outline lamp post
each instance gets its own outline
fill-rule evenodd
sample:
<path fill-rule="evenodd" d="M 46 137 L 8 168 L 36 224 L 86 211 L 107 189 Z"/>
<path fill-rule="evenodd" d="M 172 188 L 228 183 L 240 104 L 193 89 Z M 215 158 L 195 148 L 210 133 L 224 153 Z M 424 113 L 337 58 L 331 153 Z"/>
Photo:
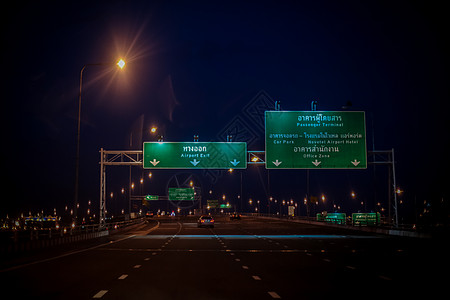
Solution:
<path fill-rule="evenodd" d="M 88 64 L 84 65 L 80 72 L 79 96 L 78 99 L 78 113 L 77 136 L 76 160 L 75 173 L 75 180 L 74 203 L 74 217 L 76 221 L 77 215 L 78 201 L 79 179 L 79 167 L 80 145 L 80 135 L 81 113 L 81 105 L 82 85 L 83 71 L 89 66 L 112 66 L 117 65 L 121 69 L 123 69 L 125 65 L 125 60 L 121 59 L 116 63 L 104 63 Z"/>

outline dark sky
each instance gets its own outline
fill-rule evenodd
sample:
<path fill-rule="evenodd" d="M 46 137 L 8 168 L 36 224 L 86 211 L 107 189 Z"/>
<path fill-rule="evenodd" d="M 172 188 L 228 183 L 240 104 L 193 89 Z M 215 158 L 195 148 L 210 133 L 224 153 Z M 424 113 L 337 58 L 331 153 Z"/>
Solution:
<path fill-rule="evenodd" d="M 311 100 L 318 100 L 318 110 L 339 110 L 348 100 L 354 104 L 351 109 L 367 111 L 367 148 L 381 150 L 395 148 L 398 184 L 405 190 L 404 199 L 440 199 L 448 194 L 446 175 L 448 168 L 448 119 L 446 110 L 449 97 L 449 49 L 447 44 L 449 22 L 440 4 L 418 1 L 377 1 L 368 3 L 357 1 L 228 1 L 219 4 L 215 1 L 158 1 L 34 2 L 30 1 L 5 10 L 2 22 L 2 108 L 3 116 L 2 169 L 7 178 L 2 180 L 3 194 L 0 209 L 0 218 L 6 213 L 60 207 L 73 201 L 77 106 L 80 70 L 86 63 L 114 62 L 122 56 L 128 63 L 122 72 L 114 67 L 89 67 L 84 71 L 80 179 L 80 202 L 98 201 L 99 149 L 120 150 L 130 149 L 130 135 L 133 131 L 132 149 L 140 149 L 142 140 L 151 139 L 147 129 L 155 124 L 167 141 L 190 141 L 195 133 L 204 141 L 217 140 L 221 131 L 261 92 L 271 100 L 280 100 L 283 110 L 309 110 Z M 369 168 L 365 171 L 312 171 L 312 190 L 316 193 L 326 193 L 345 205 L 350 187 L 374 203 L 372 187 L 386 185 L 387 167 Z M 274 172 L 269 191 L 277 197 L 304 198 L 305 175 L 304 171 Z M 214 184 L 198 171 L 203 188 L 225 193 L 231 189 L 226 178 Z M 117 191 L 129 181 L 126 172 L 109 183 L 110 190 Z M 268 188 L 260 185 L 253 190 L 248 180 L 244 194 L 248 198 Z M 265 170 L 245 172 L 244 179 L 266 178 Z M 164 186 L 171 176 L 170 172 L 161 172 L 160 181 L 154 178 L 154 184 Z M 249 150 L 265 150 L 262 134 Z"/>

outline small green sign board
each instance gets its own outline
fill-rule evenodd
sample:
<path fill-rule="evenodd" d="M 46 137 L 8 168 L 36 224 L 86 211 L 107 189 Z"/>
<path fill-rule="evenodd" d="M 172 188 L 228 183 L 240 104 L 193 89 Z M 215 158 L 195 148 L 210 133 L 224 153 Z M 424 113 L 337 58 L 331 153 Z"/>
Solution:
<path fill-rule="evenodd" d="M 210 199 L 212 200 L 207 200 L 207 207 L 210 208 L 219 208 L 219 201 L 216 199 Z"/>
<path fill-rule="evenodd" d="M 346 224 L 346 214 L 344 213 L 317 213 L 316 218 L 317 221 L 323 221 L 329 223 L 338 224 L 342 225 Z"/>
<path fill-rule="evenodd" d="M 146 195 L 145 200 L 159 200 L 159 196 L 157 195 Z"/>
<path fill-rule="evenodd" d="M 143 147 L 143 167 L 149 169 L 242 169 L 247 168 L 247 147 L 245 142 L 144 142 Z"/>
<path fill-rule="evenodd" d="M 366 226 L 373 226 L 377 225 L 381 223 L 381 216 L 379 212 L 375 213 L 353 213 L 352 216 L 352 221 L 353 225 Z"/>
<path fill-rule="evenodd" d="M 194 188 L 169 188 L 169 200 L 174 201 L 180 201 L 189 200 L 193 201 L 194 199 Z"/>
<path fill-rule="evenodd" d="M 366 133 L 365 126 L 365 113 L 361 111 L 265 111 L 266 169 L 314 169 L 318 168 L 329 169 L 362 169 L 367 168 Z"/>

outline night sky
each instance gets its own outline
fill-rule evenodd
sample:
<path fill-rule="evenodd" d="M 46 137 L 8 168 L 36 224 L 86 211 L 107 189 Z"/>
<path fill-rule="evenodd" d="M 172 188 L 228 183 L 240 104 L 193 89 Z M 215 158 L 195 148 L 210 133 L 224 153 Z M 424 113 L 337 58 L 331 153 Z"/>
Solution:
<path fill-rule="evenodd" d="M 4 10 L 2 22 L 2 169 L 3 173 L 0 217 L 26 212 L 62 210 L 65 205 L 73 205 L 78 95 L 80 70 L 85 64 L 115 62 L 122 57 L 127 63 L 124 69 L 93 66 L 85 69 L 83 81 L 80 173 L 80 206 L 92 200 L 98 208 L 99 188 L 99 148 L 111 150 L 141 149 L 143 141 L 157 140 L 149 131 L 150 126 L 157 126 L 165 141 L 191 141 L 196 133 L 201 141 L 223 141 L 223 134 L 236 118 L 245 116 L 245 108 L 262 99 L 268 102 L 280 100 L 282 110 L 309 110 L 311 101 L 318 100 L 318 110 L 339 110 L 350 101 L 352 110 L 366 111 L 367 149 L 383 150 L 395 148 L 397 183 L 404 190 L 405 218 L 414 210 L 412 204 L 415 200 L 422 210 L 424 200 L 431 202 L 448 201 L 448 129 L 449 75 L 448 18 L 441 4 L 417 1 L 304 1 L 179 1 L 143 1 L 47 2 L 41 3 L 29 1 Z M 316 195 L 325 194 L 349 212 L 359 210 L 349 197 L 350 190 L 355 190 L 359 198 L 368 202 L 368 211 L 378 201 L 387 202 L 387 166 L 370 167 L 366 170 L 311 170 L 311 192 Z M 271 171 L 269 188 L 265 169 L 260 167 L 244 171 L 244 199 L 265 199 L 269 192 L 275 198 L 302 200 L 306 190 L 306 171 Z M 195 171 L 204 193 L 213 190 L 211 197 L 219 198 L 223 193 L 233 202 L 239 191 L 238 173 L 222 174 L 213 180 L 205 172 Z M 128 168 L 110 168 L 108 172 L 108 192 L 119 193 L 122 187 L 128 187 Z M 175 171 L 154 171 L 152 180 L 145 192 L 161 195 Z M 248 150 L 264 150 L 264 132 L 247 118 L 247 124 L 254 135 Z M 136 168 L 133 181 L 138 182 L 142 172 Z M 121 208 L 119 198 L 108 207 Z"/>

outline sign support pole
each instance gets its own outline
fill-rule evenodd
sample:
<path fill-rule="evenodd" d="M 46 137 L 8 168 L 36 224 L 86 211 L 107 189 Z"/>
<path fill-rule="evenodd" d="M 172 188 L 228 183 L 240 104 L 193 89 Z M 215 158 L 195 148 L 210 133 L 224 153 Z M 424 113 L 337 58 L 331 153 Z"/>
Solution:
<path fill-rule="evenodd" d="M 103 148 L 101 148 L 100 153 L 101 156 L 100 161 L 100 196 L 99 217 L 99 221 L 100 229 L 104 229 L 106 224 L 105 213 L 105 201 L 106 189 L 105 184 L 106 182 L 105 177 L 106 175 L 104 163 L 104 152 Z"/>
<path fill-rule="evenodd" d="M 398 222 L 398 215 L 397 196 L 397 192 L 396 181 L 395 166 L 394 151 L 393 147 L 391 151 L 392 159 L 392 169 L 393 181 L 394 199 L 394 204 L 395 220 L 394 227 L 398 227 L 399 223 Z"/>

